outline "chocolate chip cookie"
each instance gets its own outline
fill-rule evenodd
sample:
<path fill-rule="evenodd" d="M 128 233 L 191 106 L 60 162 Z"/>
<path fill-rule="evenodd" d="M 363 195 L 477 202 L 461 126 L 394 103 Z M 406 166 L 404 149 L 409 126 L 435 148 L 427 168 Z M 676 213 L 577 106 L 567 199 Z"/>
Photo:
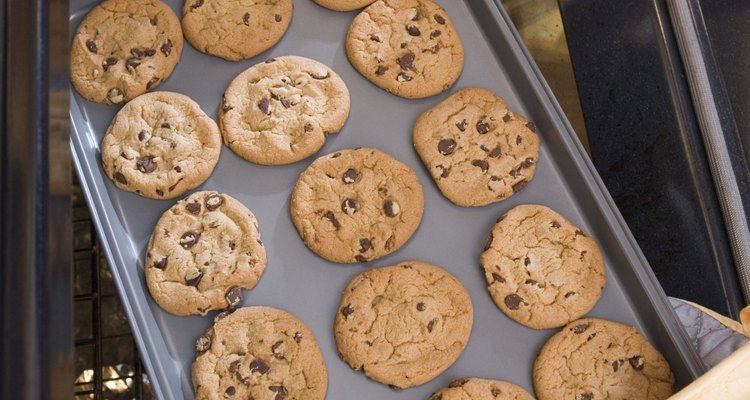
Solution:
<path fill-rule="evenodd" d="M 313 334 L 304 323 L 288 312 L 269 307 L 245 307 L 230 313 L 224 312 L 217 315 L 213 326 L 196 341 L 196 358 L 192 368 L 192 378 L 197 400 L 205 399 L 306 400 L 324 400 L 327 390 L 328 376 L 325 361 Z"/>
<path fill-rule="evenodd" d="M 496 305 L 509 317 L 526 326 L 538 329 L 559 327 L 583 316 L 596 304 L 606 284 L 605 270 L 601 253 L 595 241 L 571 222 L 551 209 L 538 205 L 522 205 L 514 208 L 500 218 L 493 228 L 487 245 L 479 261 L 484 269 L 489 291 Z"/>
<path fill-rule="evenodd" d="M 374 2 L 376 0 L 313 0 L 318 4 L 322 6 L 331 10 L 338 11 L 350 11 L 358 9 L 366 6 Z"/>
<path fill-rule="evenodd" d="M 252 57 L 272 47 L 282 38 L 288 27 L 292 18 L 293 8 L 293 0 L 186 0 L 184 4 L 182 25 L 185 37 L 195 48 L 204 53 L 235 61 Z"/>
<path fill-rule="evenodd" d="M 424 199 L 422 189 L 416 175 L 409 167 L 377 149 L 363 148 L 352 150 L 343 150 L 318 158 L 301 175 L 292 193 L 290 211 L 293 222 L 304 242 L 313 252 L 328 260 L 343 263 L 365 262 L 382 257 L 399 249 L 411 236 L 420 224 L 424 208 Z"/>
<path fill-rule="evenodd" d="M 661 354 L 633 327 L 610 321 L 598 319 L 582 319 L 568 324 L 558 333 L 551 337 L 541 350 L 534 364 L 533 373 L 534 388 L 539 400 L 624 400 L 629 399 L 656 400 L 667 399 L 673 393 L 674 377 L 667 362 Z"/>
<path fill-rule="evenodd" d="M 71 48 L 71 81 L 76 90 L 85 98 L 92 101 L 109 104 L 118 104 L 126 102 L 154 88 L 169 77 L 180 58 L 183 46 L 183 37 L 179 20 L 169 6 L 159 0 L 105 0 L 91 10 L 78 27 Z"/>
<path fill-rule="evenodd" d="M 226 144 L 238 155 L 254 163 L 269 165 L 287 164 L 301 160 L 315 153 L 324 145 L 327 135 L 338 132 L 343 126 L 349 114 L 350 100 L 348 89 L 341 78 L 326 65 L 310 59 L 294 56 L 286 56 L 267 60 L 250 68 L 235 78 L 225 93 L 220 114 L 220 127 Z"/>
<path fill-rule="evenodd" d="M 101 156 L 105 172 L 118 188 L 156 199 L 167 199 L 176 197 L 201 184 L 210 176 L 219 158 L 221 149 L 221 136 L 215 122 L 202 111 L 199 105 L 185 95 L 169 92 L 155 92 L 143 95 L 126 104 L 116 115 L 111 123 L 101 144 Z"/>
<path fill-rule="evenodd" d="M 205 315 L 209 310 L 236 307 L 242 300 L 242 289 L 251 289 L 256 285 L 266 266 L 266 254 L 255 217 L 243 204 L 228 195 L 210 191 L 197 192 L 178 202 L 161 216 L 150 239 L 145 262 L 145 274 L 147 285 L 154 300 L 165 310 L 176 315 Z"/>
<path fill-rule="evenodd" d="M 462 43 L 450 18 L 444 9 L 430 0 L 379 0 L 365 8 L 353 21 L 346 36 L 346 51 L 351 64 L 365 77 L 376 85 L 398 96 L 408 98 L 423 98 L 437 94 L 451 87 L 461 74 L 464 63 L 464 51 Z"/>
<path fill-rule="evenodd" d="M 344 291 L 335 319 L 334 328 L 336 344 L 341 357 L 355 370 L 361 370 L 370 378 L 397 388 L 406 388 L 422 384 L 436 377 L 454 363 L 468 342 L 473 322 L 473 307 L 468 293 L 457 279 L 441 268 L 419 261 L 406 261 L 393 266 L 369 270 L 354 277 Z"/>
<path fill-rule="evenodd" d="M 511 383 L 503 381 L 475 378 L 455 379 L 449 386 L 438 391 L 431 396 L 428 400 L 533 400 L 532 396 L 522 388 Z"/>
<path fill-rule="evenodd" d="M 479 88 L 466 88 L 457 92 L 431 109 L 424 112 L 417 120 L 413 129 L 413 142 L 417 152 L 441 191 L 450 201 L 461 206 L 481 206 L 505 199 L 524 188 L 533 178 L 539 154 L 540 141 L 534 124 L 522 116 L 511 111 L 502 99 L 490 91 Z"/>

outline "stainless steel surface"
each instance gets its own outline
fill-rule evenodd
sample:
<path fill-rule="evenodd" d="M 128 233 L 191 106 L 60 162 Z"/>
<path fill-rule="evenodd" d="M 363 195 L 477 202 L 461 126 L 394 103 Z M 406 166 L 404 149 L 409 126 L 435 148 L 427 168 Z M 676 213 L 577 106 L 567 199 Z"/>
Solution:
<path fill-rule="evenodd" d="M 682 386 L 702 372 L 702 367 L 661 290 L 550 91 L 500 5 L 494 0 L 440 1 L 453 18 L 466 47 L 466 68 L 455 88 L 434 98 L 414 101 L 396 98 L 370 84 L 349 65 L 343 50 L 343 35 L 355 13 L 333 13 L 304 0 L 298 0 L 291 29 L 277 47 L 252 60 L 230 63 L 198 53 L 187 44 L 181 62 L 172 77 L 158 89 L 182 92 L 197 100 L 209 114 L 215 116 L 223 92 L 234 75 L 268 57 L 293 54 L 315 58 L 333 67 L 346 81 L 352 96 L 352 111 L 344 131 L 331 137 L 319 156 L 343 148 L 370 146 L 382 149 L 415 169 L 424 187 L 426 200 L 424 220 L 416 235 L 399 251 L 364 267 L 383 266 L 407 259 L 420 259 L 443 266 L 459 278 L 471 293 L 475 308 L 475 324 L 471 339 L 461 358 L 439 378 L 417 388 L 396 392 L 353 371 L 337 357 L 332 334 L 332 325 L 341 290 L 363 267 L 326 263 L 305 248 L 288 217 L 288 197 L 296 178 L 313 159 L 286 166 L 264 167 L 247 163 L 225 148 L 213 176 L 200 188 L 227 192 L 247 205 L 257 215 L 270 261 L 260 284 L 246 295 L 243 305 L 268 305 L 284 308 L 304 320 L 313 329 L 326 359 L 330 377 L 328 399 L 427 398 L 431 392 L 460 376 L 481 376 L 510 380 L 531 390 L 531 365 L 538 349 L 554 331 L 535 331 L 516 324 L 499 312 L 488 296 L 478 258 L 495 218 L 520 203 L 539 203 L 552 206 L 591 233 L 600 243 L 607 263 L 609 283 L 601 300 L 590 315 L 636 324 L 668 358 Z M 72 145 L 76 167 L 122 298 L 156 393 L 165 398 L 192 398 L 190 367 L 194 354 L 194 341 L 211 323 L 210 317 L 174 317 L 162 311 L 150 298 L 143 279 L 143 262 L 146 243 L 157 219 L 174 202 L 145 199 L 116 189 L 102 173 L 98 145 L 117 108 L 93 104 L 74 94 L 71 115 L 74 125 Z M 506 201 L 485 208 L 458 208 L 442 197 L 412 149 L 410 129 L 416 117 L 460 87 L 484 86 L 503 96 L 511 107 L 534 119 L 544 140 L 536 178 L 523 192 Z M 76 26 L 93 1 L 73 0 L 71 27 Z M 172 0 L 167 2 L 178 12 L 182 2 Z"/>

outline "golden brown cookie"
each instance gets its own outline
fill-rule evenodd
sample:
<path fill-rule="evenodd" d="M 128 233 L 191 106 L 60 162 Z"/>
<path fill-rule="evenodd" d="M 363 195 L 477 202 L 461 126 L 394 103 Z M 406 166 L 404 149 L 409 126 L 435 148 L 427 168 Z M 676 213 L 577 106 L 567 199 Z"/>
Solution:
<path fill-rule="evenodd" d="M 192 378 L 197 400 L 208 399 L 301 400 L 324 400 L 327 390 L 328 376 L 325 361 L 313 334 L 305 324 L 290 313 L 270 307 L 245 307 L 231 313 L 223 312 L 216 316 L 214 325 L 196 341 L 196 358 L 192 368 Z"/>
<path fill-rule="evenodd" d="M 657 400 L 667 399 L 673 393 L 674 377 L 667 362 L 661 354 L 633 327 L 606 320 L 589 318 L 571 322 L 558 333 L 551 337 L 541 350 L 534 364 L 533 379 L 536 394 L 540 400 Z"/>
<path fill-rule="evenodd" d="M 420 224 L 424 208 L 424 199 L 422 189 L 415 173 L 406 165 L 377 149 L 363 148 L 352 150 L 343 150 L 318 158 L 301 175 L 292 193 L 290 210 L 293 223 L 305 243 L 313 252 L 330 261 L 345 263 L 364 262 L 382 257 L 399 249 L 411 236 Z"/>
<path fill-rule="evenodd" d="M 145 277 L 151 295 L 162 308 L 175 315 L 205 315 L 209 310 L 230 308 L 238 305 L 242 300 L 242 289 L 251 289 L 257 284 L 266 266 L 266 254 L 255 217 L 243 204 L 228 195 L 210 191 L 195 193 L 177 203 L 164 213 L 157 223 L 149 242 L 145 265 Z"/>
<path fill-rule="evenodd" d="M 464 49 L 455 27 L 445 10 L 431 0 L 378 0 L 367 7 L 355 18 L 350 26 L 345 40 L 347 55 L 353 66 L 366 78 L 378 86 L 398 96 L 408 98 L 423 98 L 437 94 L 451 87 L 461 74 L 464 63 Z"/>
<path fill-rule="evenodd" d="M 492 230 L 489 242 L 479 261 L 484 269 L 489 291 L 496 305 L 509 317 L 526 326 L 539 329 L 559 327 L 586 314 L 596 303 L 600 297 L 606 282 L 604 265 L 600 251 L 594 240 L 565 218 L 549 208 L 538 205 L 521 205 L 512 209 L 500 218 Z"/>
<path fill-rule="evenodd" d="M 71 46 L 71 80 L 76 90 L 86 99 L 100 103 L 115 104 L 124 103 L 154 88 L 161 82 L 169 77 L 180 58 L 183 46 L 183 38 L 179 20 L 169 6 L 159 0 L 105 0 L 92 9 L 79 25 Z"/>
<path fill-rule="evenodd" d="M 376 0 L 313 0 L 319 5 L 334 11 L 350 11 L 358 9 L 366 6 L 374 2 Z"/>
<path fill-rule="evenodd" d="M 526 391 L 520 387 L 508 382 L 502 381 L 476 378 L 455 379 L 449 386 L 434 393 L 428 400 L 533 400 L 533 397 Z"/>
<path fill-rule="evenodd" d="M 348 89 L 342 79 L 327 66 L 314 60 L 295 56 L 287 56 L 270 59 L 255 65 L 236 77 L 225 92 L 220 115 L 220 126 L 225 142 L 235 153 L 251 162 L 267 165 L 287 164 L 301 160 L 315 153 L 323 146 L 328 135 L 338 132 L 343 126 L 349 115 L 350 101 Z"/>
<path fill-rule="evenodd" d="M 413 143 L 417 152 L 443 194 L 453 203 L 463 206 L 481 206 L 505 199 L 524 188 L 533 178 L 539 156 L 540 141 L 534 124 L 522 116 L 509 110 L 503 100 L 490 91 L 479 88 L 465 88 L 452 95 L 433 108 L 426 111 L 417 119 L 413 129 Z"/>
<path fill-rule="evenodd" d="M 233 61 L 249 58 L 259 54 L 275 45 L 284 35 L 292 19 L 293 7 L 293 0 L 184 0 L 182 26 L 187 40 L 199 51 Z"/>
<path fill-rule="evenodd" d="M 102 163 L 106 174 L 118 188 L 156 199 L 169 199 L 179 196 L 203 183 L 211 174 L 219 159 L 221 148 L 221 137 L 216 123 L 201 110 L 200 106 L 188 97 L 178 93 L 166 92 L 153 92 L 138 97 L 124 106 L 113 119 L 101 144 Z"/>
<path fill-rule="evenodd" d="M 394 266 L 373 269 L 357 275 L 344 290 L 334 324 L 334 330 L 337 347 L 343 360 L 356 370 L 361 370 L 370 378 L 397 388 L 406 388 L 422 384 L 434 378 L 454 363 L 468 342 L 473 322 L 473 307 L 468 293 L 457 279 L 441 268 L 419 261 L 406 261 Z"/>

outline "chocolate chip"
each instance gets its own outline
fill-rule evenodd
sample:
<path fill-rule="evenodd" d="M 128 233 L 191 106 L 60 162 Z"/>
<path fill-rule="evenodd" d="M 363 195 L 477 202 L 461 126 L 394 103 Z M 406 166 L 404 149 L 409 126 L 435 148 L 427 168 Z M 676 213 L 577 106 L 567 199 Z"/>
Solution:
<path fill-rule="evenodd" d="M 230 398 L 232 397 L 236 394 L 236 390 L 234 386 L 229 386 L 226 390 L 224 394 L 225 399 L 226 398 Z"/>
<path fill-rule="evenodd" d="M 380 37 L 375 34 L 371 34 L 373 35 L 370 35 L 370 40 L 378 43 L 382 42 Z"/>
<path fill-rule="evenodd" d="M 402 49 L 407 47 L 408 43 L 406 42 L 402 42 L 400 45 L 400 46 Z"/>
<path fill-rule="evenodd" d="M 164 195 L 163 191 L 161 189 L 157 189 L 154 191 L 158 194 L 156 195 L 162 196 Z"/>
<path fill-rule="evenodd" d="M 121 184 L 126 185 L 128 184 L 127 180 L 124 175 L 120 172 L 119 171 L 114 173 L 114 179 Z"/>
<path fill-rule="evenodd" d="M 213 319 L 214 323 L 216 323 L 222 319 L 229 315 L 234 311 L 232 310 L 226 310 L 217 314 Z"/>
<path fill-rule="evenodd" d="M 196 340 L 195 346 L 197 352 L 204 352 L 208 350 L 211 346 L 211 338 L 205 334 L 204 334 Z"/>
<path fill-rule="evenodd" d="M 446 21 L 444 17 L 438 14 L 435 14 L 434 17 L 435 21 L 439 24 L 444 25 Z"/>
<path fill-rule="evenodd" d="M 492 388 L 491 389 L 491 393 L 493 397 L 497 397 L 498 396 L 502 393 L 501 390 L 495 387 L 494 387 Z"/>
<path fill-rule="evenodd" d="M 160 82 L 160 78 L 156 77 L 154 77 L 148 81 L 146 85 L 147 90 L 149 90 L 154 87 L 154 86 Z"/>
<path fill-rule="evenodd" d="M 576 400 L 592 400 L 594 399 L 594 395 L 590 392 L 580 393 L 576 398 Z"/>
<path fill-rule="evenodd" d="M 559 222 L 554 220 L 551 223 L 551 227 L 554 228 L 560 228 L 561 226 Z"/>
<path fill-rule="evenodd" d="M 501 152 L 499 145 L 498 147 L 496 147 L 491 151 L 489 152 L 488 156 L 492 158 L 496 158 L 500 156 Z"/>
<path fill-rule="evenodd" d="M 236 373 L 239 369 L 241 362 L 240 358 L 236 360 L 231 362 L 228 368 L 228 372 L 229 372 L 232 374 Z"/>
<path fill-rule="evenodd" d="M 244 25 L 249 26 L 250 22 L 250 15 L 249 13 L 245 13 L 243 16 L 243 21 Z"/>
<path fill-rule="evenodd" d="M 511 120 L 511 115 L 507 113 L 502 117 L 503 122 L 507 123 L 508 122 Z"/>
<path fill-rule="evenodd" d="M 371 240 L 366 238 L 363 238 L 359 240 L 360 247 L 359 251 L 360 253 L 364 253 L 371 249 L 372 249 L 372 245 Z"/>
<path fill-rule="evenodd" d="M 358 179 L 359 175 L 357 170 L 353 168 L 349 168 L 343 175 L 342 177 L 342 181 L 347 184 L 355 183 Z"/>
<path fill-rule="evenodd" d="M 452 139 L 443 139 L 439 141 L 438 146 L 438 151 L 443 155 L 448 155 L 452 154 L 455 150 L 457 145 L 456 141 Z"/>
<path fill-rule="evenodd" d="M 358 204 L 356 200 L 349 198 L 347 198 L 342 202 L 341 207 L 342 211 L 346 214 L 349 215 L 353 215 L 358 209 Z"/>
<path fill-rule="evenodd" d="M 156 26 L 158 22 L 158 20 L 156 16 L 155 16 L 150 19 L 150 21 L 151 25 Z"/>
<path fill-rule="evenodd" d="M 269 64 L 274 62 L 277 60 L 274 58 L 270 58 L 264 61 L 266 62 L 264 63 Z"/>
<path fill-rule="evenodd" d="M 278 341 L 271 346 L 272 353 L 276 359 L 284 359 L 284 358 L 283 354 L 279 350 L 282 345 L 283 345 L 283 341 Z"/>
<path fill-rule="evenodd" d="M 512 186 L 513 192 L 516 193 L 520 192 L 521 190 L 527 186 L 528 182 L 529 181 L 523 180 L 521 180 Z"/>
<path fill-rule="evenodd" d="M 106 72 L 108 70 L 110 66 L 113 66 L 117 64 L 118 60 L 117 58 L 113 57 L 108 57 L 103 64 L 103 68 Z"/>
<path fill-rule="evenodd" d="M 381 76 L 385 74 L 387 72 L 388 68 L 384 66 L 380 65 L 379 65 L 376 70 L 375 73 L 376 75 Z"/>
<path fill-rule="evenodd" d="M 586 234 L 582 231 L 579 229 L 578 228 L 575 232 L 576 237 L 577 236 L 581 235 L 582 236 L 586 236 Z"/>
<path fill-rule="evenodd" d="M 168 256 L 165 256 L 159 260 L 155 262 L 154 261 L 153 267 L 163 270 L 166 269 L 168 262 Z"/>
<path fill-rule="evenodd" d="M 226 293 L 225 298 L 227 301 L 229 309 L 238 305 L 242 300 L 242 291 L 240 287 L 231 287 Z"/>
<path fill-rule="evenodd" d="M 348 316 L 352 314 L 354 311 L 350 304 L 341 309 L 341 314 L 345 317 L 343 318 L 348 319 Z"/>
<path fill-rule="evenodd" d="M 624 360 L 617 360 L 611 363 L 614 372 L 617 372 L 624 363 Z"/>
<path fill-rule="evenodd" d="M 259 110 L 263 113 L 267 115 L 271 115 L 270 108 L 270 104 L 268 99 L 266 98 L 262 98 L 258 103 Z"/>
<path fill-rule="evenodd" d="M 212 211 L 217 209 L 223 204 L 224 200 L 222 196 L 218 194 L 211 194 L 205 199 L 205 203 L 206 207 L 209 211 Z"/>
<path fill-rule="evenodd" d="M 421 19 L 421 14 L 420 10 L 415 8 L 415 9 L 410 10 L 412 11 L 412 15 L 411 20 L 413 21 L 417 21 Z"/>
<path fill-rule="evenodd" d="M 533 132 L 536 132 L 536 127 L 534 123 L 530 121 L 528 123 L 527 121 L 526 127 Z"/>
<path fill-rule="evenodd" d="M 540 288 L 541 288 L 545 287 L 537 281 L 532 279 L 527 279 L 524 284 L 536 286 Z"/>
<path fill-rule="evenodd" d="M 360 263 L 364 263 L 368 261 L 369 260 L 365 257 L 359 254 L 355 256 L 355 260 Z"/>
<path fill-rule="evenodd" d="M 425 304 L 423 302 L 419 302 L 418 304 L 417 302 L 416 309 L 421 312 L 425 310 L 426 308 Z"/>
<path fill-rule="evenodd" d="M 524 302 L 524 299 L 520 296 L 516 294 L 511 294 L 507 296 L 506 296 L 504 300 L 505 305 L 511 310 L 518 310 L 523 302 Z"/>
<path fill-rule="evenodd" d="M 184 249 L 188 249 L 193 247 L 198 241 L 200 235 L 197 233 L 192 231 L 188 231 L 182 235 L 179 241 L 179 243 Z"/>
<path fill-rule="evenodd" d="M 461 122 L 457 123 L 456 124 L 457 128 L 462 132 L 464 132 L 466 129 L 467 123 L 466 119 L 463 119 Z"/>
<path fill-rule="evenodd" d="M 144 51 L 144 55 L 148 57 L 151 57 L 155 55 L 157 50 L 149 48 L 151 49 L 145 49 Z"/>
<path fill-rule="evenodd" d="M 433 54 L 437 54 L 441 48 L 439 42 L 437 45 L 436 43 L 433 47 L 422 50 L 423 53 L 429 52 Z"/>
<path fill-rule="evenodd" d="M 285 98 L 281 97 L 279 100 L 282 105 L 285 109 L 287 109 L 291 107 L 291 104 L 289 100 Z"/>
<path fill-rule="evenodd" d="M 327 211 L 326 213 L 325 211 L 324 217 L 328 219 L 330 223 L 334 226 L 335 229 L 337 229 L 341 226 L 340 225 L 333 212 L 331 211 Z"/>
<path fill-rule="evenodd" d="M 197 0 L 192 4 L 191 9 L 195 9 L 200 7 L 204 4 L 204 0 Z"/>
<path fill-rule="evenodd" d="M 86 46 L 89 51 L 95 54 L 97 53 L 98 49 L 96 43 L 92 40 L 87 40 L 86 42 Z"/>
<path fill-rule="evenodd" d="M 192 203 L 188 203 L 186 206 L 187 211 L 195 215 L 199 214 L 201 210 L 201 204 L 196 202 Z"/>
<path fill-rule="evenodd" d="M 522 137 L 519 134 L 516 139 L 516 143 L 517 145 L 521 145 L 523 141 Z"/>
<path fill-rule="evenodd" d="M 124 99 L 124 95 L 122 91 L 118 88 L 113 88 L 108 91 L 107 98 L 111 103 L 116 104 L 122 103 Z"/>
<path fill-rule="evenodd" d="M 492 273 L 493 281 L 494 282 L 505 283 L 505 279 L 498 274 L 496 273 Z"/>
<path fill-rule="evenodd" d="M 249 366 L 251 374 L 252 373 L 260 373 L 258 374 L 263 375 L 265 374 L 269 371 L 270 367 L 266 362 L 260 359 L 256 358 L 251 362 Z"/>
<path fill-rule="evenodd" d="M 132 56 L 139 59 L 142 58 L 144 56 L 144 52 L 141 49 L 137 48 L 131 48 L 130 52 Z"/>
<path fill-rule="evenodd" d="M 169 56 L 172 50 L 173 45 L 171 40 L 169 38 L 160 48 L 161 52 L 166 56 Z"/>
<path fill-rule="evenodd" d="M 150 173 L 156 170 L 157 164 L 153 159 L 154 158 L 150 156 L 146 156 L 137 160 L 136 164 L 139 171 L 143 173 Z"/>
<path fill-rule="evenodd" d="M 529 257 L 525 257 L 524 262 L 524 266 L 526 266 L 530 265 L 531 262 Z"/>
<path fill-rule="evenodd" d="M 447 386 L 450 388 L 455 388 L 464 386 L 469 380 L 470 379 L 458 379 L 453 381 Z"/>
<path fill-rule="evenodd" d="M 396 238 L 392 235 L 386 240 L 385 245 L 385 249 L 387 250 L 391 250 L 393 246 L 395 239 Z"/>
<path fill-rule="evenodd" d="M 534 160 L 531 158 L 526 158 L 520 165 L 519 169 L 526 169 L 530 167 L 534 164 Z"/>
<path fill-rule="evenodd" d="M 296 343 L 300 343 L 302 339 L 302 334 L 299 332 L 295 332 L 294 336 L 293 337 Z"/>
<path fill-rule="evenodd" d="M 412 36 L 420 36 L 421 33 L 418 27 L 413 25 L 410 25 L 406 27 L 407 32 Z"/>
<path fill-rule="evenodd" d="M 584 332 L 589 328 L 589 324 L 587 323 L 583 323 L 585 324 L 581 324 L 574 326 L 575 327 L 571 328 L 572 332 L 576 334 L 580 334 Z"/>
<path fill-rule="evenodd" d="M 403 55 L 397 59 L 397 62 L 402 69 L 405 70 L 410 70 L 416 72 L 416 68 L 413 66 L 414 58 L 415 60 L 415 56 L 414 54 L 410 52 Z"/>
<path fill-rule="evenodd" d="M 490 181 L 499 181 L 502 180 L 498 177 L 494 175 L 493 175 L 490 177 Z"/>
<path fill-rule="evenodd" d="M 489 167 L 488 161 L 484 160 L 472 160 L 470 164 L 481 169 L 482 173 L 486 173 Z"/>
<path fill-rule="evenodd" d="M 196 271 L 194 272 L 189 274 L 185 276 L 186 284 L 189 286 L 197 287 L 199 284 L 203 276 L 204 275 L 202 271 Z"/>
<path fill-rule="evenodd" d="M 397 201 L 390 200 L 386 200 L 384 203 L 383 208 L 384 211 L 387 217 L 396 217 L 400 212 L 400 206 Z"/>
<path fill-rule="evenodd" d="M 566 293 L 565 293 L 564 297 L 567 299 L 568 298 L 576 294 L 574 293 L 576 292 L 571 291 Z"/>
<path fill-rule="evenodd" d="M 486 134 L 490 129 L 490 124 L 483 120 L 479 120 L 476 125 L 476 130 L 477 130 L 479 134 Z"/>
<path fill-rule="evenodd" d="M 146 138 L 147 132 L 145 130 L 141 130 L 138 134 L 138 136 L 137 136 L 139 141 L 144 141 Z"/>
<path fill-rule="evenodd" d="M 282 386 L 269 386 L 269 390 L 277 394 L 276 395 L 273 400 L 284 400 L 287 394 L 287 393 L 286 389 Z"/>
<path fill-rule="evenodd" d="M 442 400 L 443 398 L 442 394 L 436 393 L 437 394 L 433 394 L 428 400 Z"/>
<path fill-rule="evenodd" d="M 303 128 L 304 130 L 304 132 L 309 132 L 313 131 L 314 128 L 312 124 L 308 123 L 306 123 Z"/>
<path fill-rule="evenodd" d="M 434 328 L 434 326 L 437 320 L 436 319 L 432 319 L 434 320 L 429 321 L 426 327 L 429 333 L 431 333 Z"/>
<path fill-rule="evenodd" d="M 450 167 L 446 168 L 445 166 L 441 165 L 437 165 L 436 167 L 441 169 L 441 172 L 440 177 L 442 178 L 446 178 L 449 176 L 451 169 Z"/>
<path fill-rule="evenodd" d="M 281 22 L 282 20 L 282 16 L 278 14 L 277 13 L 274 17 L 275 21 L 277 22 Z"/>
<path fill-rule="evenodd" d="M 493 232 L 490 232 L 489 238 L 484 248 L 484 251 L 488 250 L 491 246 L 494 239 L 494 235 Z"/>
<path fill-rule="evenodd" d="M 433 30 L 430 35 L 430 39 L 433 39 L 440 36 L 442 32 L 439 30 Z"/>
<path fill-rule="evenodd" d="M 636 356 L 632 357 L 628 360 L 631 366 L 636 370 L 642 370 L 644 366 L 644 362 L 642 357 L 640 356 Z"/>
<path fill-rule="evenodd" d="M 175 166 L 174 169 L 176 172 L 180 173 L 182 172 L 182 168 L 179 166 Z"/>
<path fill-rule="evenodd" d="M 400 72 L 397 76 L 397 78 L 396 79 L 401 82 L 408 82 L 412 80 L 413 78 L 407 74 Z"/>

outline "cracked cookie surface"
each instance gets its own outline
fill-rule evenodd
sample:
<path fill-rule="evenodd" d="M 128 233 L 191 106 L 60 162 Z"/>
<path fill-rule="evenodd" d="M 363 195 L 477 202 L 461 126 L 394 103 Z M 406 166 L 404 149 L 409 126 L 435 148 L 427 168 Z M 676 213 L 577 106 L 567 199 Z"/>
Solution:
<path fill-rule="evenodd" d="M 328 9 L 336 11 L 350 11 L 358 9 L 366 6 L 374 2 L 376 0 L 314 0 L 317 4 Z"/>
<path fill-rule="evenodd" d="M 489 242 L 479 261 L 484 269 L 490 294 L 497 306 L 509 317 L 526 326 L 538 329 L 560 327 L 585 315 L 598 302 L 606 282 L 604 264 L 600 251 L 594 240 L 565 218 L 549 208 L 538 205 L 521 205 L 512 209 L 499 219 L 492 230 Z"/>
<path fill-rule="evenodd" d="M 468 342 L 473 322 L 473 308 L 468 292 L 457 279 L 441 268 L 419 261 L 405 261 L 394 266 L 372 269 L 354 277 L 343 292 L 334 325 L 336 345 L 343 360 L 356 370 L 362 370 L 371 379 L 399 388 L 406 388 L 422 384 L 434 378 L 454 363 Z"/>
<path fill-rule="evenodd" d="M 451 87 L 461 74 L 464 63 L 464 49 L 453 23 L 445 10 L 430 0 L 379 0 L 368 6 L 355 18 L 350 26 L 345 40 L 347 55 L 352 65 L 365 77 L 376 85 L 396 95 L 407 98 L 423 98 L 437 94 Z"/>
<path fill-rule="evenodd" d="M 667 362 L 661 354 L 633 327 L 610 321 L 598 319 L 582 319 L 570 323 L 558 333 L 551 337 L 541 350 L 534 364 L 533 379 L 536 394 L 540 400 L 619 400 L 631 399 L 656 400 L 666 399 L 673 393 L 674 377 Z"/>
<path fill-rule="evenodd" d="M 533 123 L 508 109 L 504 101 L 493 93 L 482 88 L 466 88 L 460 90 L 418 117 L 413 129 L 413 143 L 417 152 L 444 196 L 459 206 L 481 206 L 505 199 L 524 188 L 533 178 L 539 154 L 540 141 Z"/>
<path fill-rule="evenodd" d="M 434 393 L 428 400 L 533 400 L 532 396 L 522 388 L 514 384 L 504 381 L 475 378 L 456 379 L 446 387 Z"/>
<path fill-rule="evenodd" d="M 257 284 L 266 266 L 266 254 L 254 215 L 241 203 L 228 195 L 210 191 L 197 192 L 178 202 L 163 214 L 156 225 L 149 242 L 145 264 L 145 277 L 151 295 L 162 308 L 175 315 L 205 315 L 209 310 L 230 308 L 238 305 L 242 300 L 242 289 L 251 289 Z"/>
<path fill-rule="evenodd" d="M 215 319 L 214 325 L 196 341 L 196 358 L 192 368 L 192 377 L 197 399 L 323 400 L 326 394 L 328 379 L 326 365 L 314 335 L 304 323 L 290 313 L 270 307 L 245 307 L 228 314 L 220 313 Z"/>
<path fill-rule="evenodd" d="M 70 64 L 72 84 L 79 93 L 88 100 L 108 104 L 122 104 L 156 87 L 161 82 L 169 77 L 180 58 L 183 46 L 183 38 L 180 22 L 172 10 L 160 0 L 106 0 L 95 7 L 88 13 L 79 26 L 72 42 Z"/>
<path fill-rule="evenodd" d="M 281 39 L 288 28 L 293 14 L 293 0 L 186 0 L 183 9 L 182 25 L 186 39 L 199 51 L 231 61 L 236 61 L 252 57 L 272 47 Z"/>
<path fill-rule="evenodd" d="M 102 162 L 105 172 L 118 188 L 156 199 L 167 199 L 176 197 L 204 182 L 211 174 L 219 158 L 221 149 L 221 136 L 215 122 L 202 111 L 199 105 L 185 95 L 169 92 L 154 92 L 140 96 L 127 104 L 118 112 L 109 127 L 101 145 Z"/>
<path fill-rule="evenodd" d="M 399 249 L 412 235 L 420 224 L 424 208 L 423 191 L 416 175 L 409 167 L 387 154 L 371 147 L 352 150 L 343 150 L 318 158 L 302 173 L 291 195 L 290 210 L 292 221 L 307 247 L 327 260 L 343 263 L 364 262 L 382 257 Z"/>
<path fill-rule="evenodd" d="M 340 131 L 348 117 L 350 106 L 349 92 L 344 82 L 332 69 L 314 60 L 295 56 L 286 56 L 267 60 L 253 66 L 236 77 L 225 92 L 220 114 L 220 127 L 225 142 L 236 154 L 254 163 L 269 165 L 287 164 L 301 160 L 312 155 L 324 145 L 327 135 Z"/>

